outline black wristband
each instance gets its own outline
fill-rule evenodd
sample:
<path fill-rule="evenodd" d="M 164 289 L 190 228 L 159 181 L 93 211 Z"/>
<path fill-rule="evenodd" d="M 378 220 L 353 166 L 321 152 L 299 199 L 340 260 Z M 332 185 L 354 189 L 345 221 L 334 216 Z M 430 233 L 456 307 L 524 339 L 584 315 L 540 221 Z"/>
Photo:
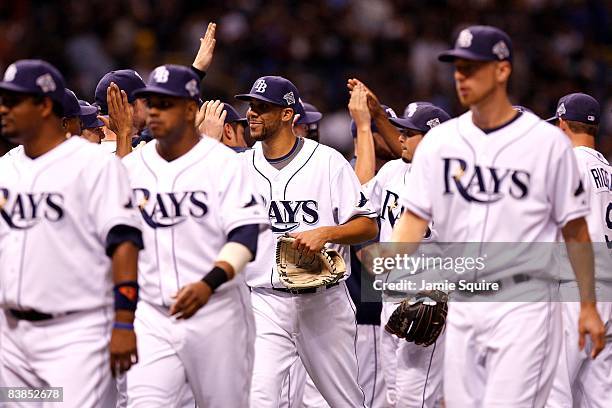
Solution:
<path fill-rule="evenodd" d="M 220 267 L 216 266 L 203 278 L 202 277 L 202 281 L 209 285 L 213 292 L 221 285 L 229 280 L 226 271 Z"/>
<path fill-rule="evenodd" d="M 199 69 L 192 65 L 190 68 L 191 68 L 193 72 L 197 74 L 201 81 L 206 75 L 206 72 Z"/>

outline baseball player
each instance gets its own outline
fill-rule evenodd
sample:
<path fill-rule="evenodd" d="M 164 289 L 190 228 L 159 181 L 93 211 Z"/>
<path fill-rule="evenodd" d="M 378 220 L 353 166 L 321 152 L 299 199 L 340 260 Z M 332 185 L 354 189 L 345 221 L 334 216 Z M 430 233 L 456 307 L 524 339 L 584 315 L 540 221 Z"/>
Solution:
<path fill-rule="evenodd" d="M 137 360 L 136 341 L 132 325 L 138 293 L 136 278 L 138 249 L 142 247 L 142 239 L 124 168 L 116 158 L 106 155 L 95 146 L 77 137 L 67 139 L 61 120 L 63 116 L 64 80 L 56 68 L 41 60 L 20 60 L 9 66 L 0 85 L 0 110 L 5 136 L 23 146 L 22 150 L 0 162 L 0 301 L 6 321 L 2 328 L 3 349 L 1 357 L 4 385 L 14 387 L 63 387 L 63 407 L 115 406 L 115 389 L 111 375 L 124 372 Z M 16 401 L 10 406 L 23 406 Z"/>
<path fill-rule="evenodd" d="M 98 110 L 97 107 L 81 105 L 74 92 L 67 88 L 66 88 L 63 102 L 64 112 L 64 116 L 62 120 L 62 126 L 69 135 L 80 136 L 82 131 L 82 123 L 80 117 L 84 115 L 89 115 L 96 114 Z"/>
<path fill-rule="evenodd" d="M 81 136 L 92 143 L 101 144 L 101 142 L 104 137 L 104 133 L 103 128 L 104 124 L 98 117 L 98 109 L 87 102 L 82 100 L 78 100 L 79 104 L 83 107 L 92 107 L 95 111 L 92 113 L 87 114 L 87 111 L 79 116 L 82 128 Z"/>
<path fill-rule="evenodd" d="M 574 151 L 582 181 L 591 205 L 591 211 L 585 218 L 587 223 L 590 237 L 594 244 L 595 260 L 596 291 L 598 299 L 597 308 L 606 326 L 608 336 L 612 335 L 612 268 L 609 245 L 612 240 L 612 187 L 611 180 L 612 168 L 602 154 L 594 149 L 600 118 L 600 104 L 591 96 L 581 93 L 575 93 L 564 96 L 559 100 L 555 117 L 551 118 L 568 137 L 574 147 Z M 568 407 L 572 406 L 593 407 L 608 407 L 612 398 L 612 349 L 608 344 L 597 358 L 591 361 L 587 351 L 578 349 L 578 338 L 575 328 L 579 323 L 580 306 L 577 302 L 579 298 L 577 284 L 567 262 L 561 270 L 561 295 L 565 302 L 561 303 L 563 322 L 563 346 L 547 407 Z"/>
<path fill-rule="evenodd" d="M 588 212 L 588 205 L 570 144 L 562 132 L 530 113 L 515 111 L 507 98 L 507 83 L 512 70 L 512 45 L 508 35 L 494 26 L 472 26 L 460 31 L 454 48 L 441 54 L 439 59 L 454 63 L 454 77 L 459 100 L 469 111 L 432 129 L 416 151 L 407 182 L 411 187 L 403 191 L 399 203 L 406 210 L 395 225 L 392 240 L 398 242 L 420 242 L 432 218 L 440 242 L 478 242 L 486 250 L 494 247 L 486 242 L 555 242 L 560 233 L 565 237 L 581 292 L 580 339 L 589 333 L 593 341 L 592 358 L 602 350 L 604 343 L 604 327 L 595 307 L 592 256 L 588 232 L 584 217 Z M 553 271 L 553 257 L 540 257 L 537 262 L 522 262 L 530 246 L 506 245 L 505 250 L 513 253 L 511 260 L 489 259 L 491 267 L 480 274 L 490 290 L 474 293 L 464 290 L 452 293 L 456 301 L 450 305 L 445 339 L 447 346 L 444 364 L 444 394 L 446 407 L 543 407 L 551 388 L 561 344 L 561 319 Z M 502 302 L 514 293 L 530 296 L 531 302 Z"/>
<path fill-rule="evenodd" d="M 245 129 L 248 124 L 247 119 L 239 114 L 233 106 L 227 103 L 223 103 L 225 110 L 227 113 L 224 120 L 223 133 L 221 142 L 236 152 L 241 152 L 245 150 L 249 147 L 245 139 Z"/>
<path fill-rule="evenodd" d="M 367 207 L 358 182 L 348 162 L 336 151 L 311 140 L 295 137 L 292 128 L 295 113 L 304 116 L 297 88 L 284 77 L 266 76 L 256 80 L 248 94 L 236 95 L 237 99 L 249 101 L 247 115 L 251 135 L 257 142 L 251 150 L 241 154 L 255 176 L 256 188 L 266 203 L 274 237 L 288 233 L 295 237 L 298 249 L 308 256 L 328 245 L 340 252 L 348 264 L 348 244 L 362 242 L 375 237 L 377 230 L 374 215 Z M 257 333 L 255 344 L 255 359 L 251 395 L 251 407 L 278 407 L 281 388 L 291 366 L 299 358 L 328 404 L 335 407 L 365 407 L 364 395 L 357 382 L 358 369 L 354 346 L 356 333 L 354 306 L 343 282 L 323 287 L 290 291 L 280 283 L 276 269 L 274 240 L 266 240 L 261 249 L 263 256 L 255 261 L 248 271 L 247 282 L 251 288 Z"/>
<path fill-rule="evenodd" d="M 444 352 L 444 336 L 440 337 L 434 346 L 426 348 L 400 339 L 384 330 L 384 326 L 399 303 L 392 301 L 393 294 L 384 297 L 381 315 L 382 324 L 380 330 L 382 370 L 386 386 L 386 402 L 388 406 L 405 407 L 434 407 L 442 394 L 442 367 Z M 443 110 L 427 102 L 415 102 L 407 105 L 405 118 L 389 118 L 390 122 L 399 128 L 401 133 L 399 138 L 402 148 L 402 158 L 389 162 L 383 166 L 374 178 L 367 183 L 364 187 L 372 208 L 379 214 L 380 225 L 380 242 L 388 242 L 391 238 L 392 229 L 404 209 L 398 205 L 400 194 L 406 189 L 411 187 L 407 183 L 411 160 L 420 142 L 430 129 L 450 119 L 449 115 Z M 431 229 L 424 239 L 431 240 Z M 371 162 L 375 161 L 372 154 Z"/>
<path fill-rule="evenodd" d="M 304 113 L 304 117 L 300 117 L 297 119 L 293 130 L 296 136 L 310 139 L 319 142 L 319 123 L 323 116 L 315 106 L 306 102 L 302 102 Z"/>
<path fill-rule="evenodd" d="M 105 138 L 101 144 L 107 151 L 116 153 L 119 157 L 123 157 L 131 151 L 132 138 L 144 129 L 146 117 L 146 109 L 143 101 L 133 97 L 133 91 L 145 86 L 144 82 L 141 77 L 136 71 L 129 69 L 110 71 L 102 77 L 96 86 L 94 98 L 94 105 L 100 107 L 100 118 L 105 124 L 104 130 Z"/>
<path fill-rule="evenodd" d="M 256 254 L 259 226 L 269 226 L 267 216 L 251 190 L 253 182 L 236 154 L 210 137 L 201 138 L 195 126 L 200 91 L 198 76 L 187 67 L 175 65 L 161 65 L 152 72 L 146 87 L 134 91 L 134 97 L 144 99 L 148 109 L 147 125 L 156 139 L 123 159 L 129 174 L 134 196 L 144 222 L 143 238 L 147 247 L 139 263 L 141 291 L 135 322 L 140 358 L 137 368 L 127 376 L 128 407 L 173 407 L 181 403 L 184 386 L 188 384 L 197 404 L 202 407 L 247 407 L 248 401 L 252 356 L 253 326 L 248 289 L 238 274 Z M 231 353 L 222 353 L 228 345 L 232 345 Z"/>

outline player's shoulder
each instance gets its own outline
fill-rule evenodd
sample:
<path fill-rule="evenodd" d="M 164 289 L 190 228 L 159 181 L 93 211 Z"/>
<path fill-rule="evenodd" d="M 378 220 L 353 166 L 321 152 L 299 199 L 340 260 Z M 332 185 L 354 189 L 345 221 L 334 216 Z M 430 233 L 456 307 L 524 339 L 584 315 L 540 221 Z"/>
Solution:
<path fill-rule="evenodd" d="M 67 139 L 65 143 L 69 146 L 76 155 L 78 155 L 79 160 L 85 164 L 92 166 L 100 165 L 111 161 L 118 160 L 114 154 L 109 154 L 99 145 L 88 141 L 82 137 L 72 136 Z"/>
<path fill-rule="evenodd" d="M 304 138 L 304 145 L 300 154 L 306 155 L 316 160 L 312 161 L 318 163 L 323 162 L 328 162 L 331 168 L 351 167 L 350 164 L 342 154 L 332 147 L 325 145 L 313 140 Z"/>
<path fill-rule="evenodd" d="M 598 165 L 608 167 L 611 165 L 606 158 L 598 151 L 594 149 L 590 148 L 586 146 L 576 146 L 573 150 L 579 163 Z"/>
<path fill-rule="evenodd" d="M 401 159 L 394 159 L 396 160 L 391 160 L 385 163 L 379 170 L 379 174 L 383 173 L 394 173 L 398 171 L 406 170 L 410 167 L 410 163 L 408 163 Z"/>

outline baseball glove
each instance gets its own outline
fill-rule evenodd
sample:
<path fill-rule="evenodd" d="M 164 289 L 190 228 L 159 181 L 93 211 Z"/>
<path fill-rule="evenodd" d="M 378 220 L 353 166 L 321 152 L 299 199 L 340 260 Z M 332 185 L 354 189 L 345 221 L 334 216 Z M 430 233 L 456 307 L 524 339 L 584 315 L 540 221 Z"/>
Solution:
<path fill-rule="evenodd" d="M 276 260 L 279 277 L 281 281 L 287 288 L 296 290 L 320 287 L 336 283 L 342 279 L 346 272 L 346 266 L 344 260 L 337 251 L 323 248 L 320 253 L 309 256 L 292 247 L 295 240 L 296 239 L 288 236 L 280 236 L 278 240 L 276 248 Z"/>
<path fill-rule="evenodd" d="M 385 327 L 386 331 L 408 341 L 426 347 L 434 343 L 442 332 L 445 324 L 448 308 L 448 295 L 442 291 L 436 290 L 418 292 L 414 297 L 403 300 L 390 317 Z"/>

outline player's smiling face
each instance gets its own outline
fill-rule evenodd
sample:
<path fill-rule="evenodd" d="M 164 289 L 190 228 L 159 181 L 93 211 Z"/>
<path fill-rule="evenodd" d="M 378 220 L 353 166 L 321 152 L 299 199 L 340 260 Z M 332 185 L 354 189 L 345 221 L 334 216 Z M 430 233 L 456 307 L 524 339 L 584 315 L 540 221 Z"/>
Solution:
<path fill-rule="evenodd" d="M 277 134 L 281 127 L 283 119 L 291 110 L 263 101 L 252 99 L 249 103 L 249 108 L 246 115 L 249 124 L 250 136 L 256 141 L 263 141 L 268 139 Z"/>
<path fill-rule="evenodd" d="M 418 145 L 422 139 L 423 135 L 420 131 L 408 129 L 401 129 L 400 132 L 399 141 L 402 149 L 402 153 L 401 157 L 403 161 L 407 162 L 411 162 L 414 156 L 414 154 Z"/>
<path fill-rule="evenodd" d="M 147 114 L 147 125 L 154 138 L 164 140 L 173 136 L 182 135 L 185 129 L 189 126 L 193 126 L 195 119 L 195 114 L 197 111 L 197 105 L 193 101 L 175 97 L 160 95 L 150 95 L 146 98 Z"/>
<path fill-rule="evenodd" d="M 464 107 L 468 107 L 477 104 L 493 93 L 498 85 L 497 62 L 484 61 L 475 61 L 462 59 L 458 59 L 454 62 L 455 68 L 454 76 L 457 94 L 461 103 Z"/>

